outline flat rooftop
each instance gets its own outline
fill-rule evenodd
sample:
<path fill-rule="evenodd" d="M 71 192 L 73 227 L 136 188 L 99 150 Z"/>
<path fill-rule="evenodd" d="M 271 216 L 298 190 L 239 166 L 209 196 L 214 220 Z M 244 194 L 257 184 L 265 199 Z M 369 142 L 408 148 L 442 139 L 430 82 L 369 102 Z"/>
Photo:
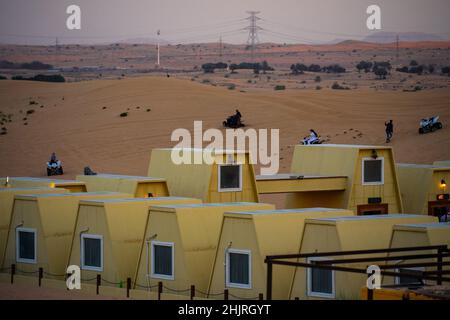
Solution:
<path fill-rule="evenodd" d="M 314 221 L 318 220 L 319 221 L 340 222 L 345 221 L 368 221 L 383 220 L 387 220 L 405 218 L 415 218 L 424 217 L 424 215 L 408 214 L 381 214 L 380 215 L 376 215 L 354 216 L 350 216 L 332 217 L 314 218 L 308 219 L 311 221 L 315 220 Z"/>
<path fill-rule="evenodd" d="M 227 214 L 234 215 L 261 215 L 282 214 L 294 214 L 292 213 L 300 214 L 304 213 L 321 212 L 334 212 L 339 213 L 337 212 L 348 211 L 343 209 L 325 208 L 315 207 L 317 208 L 312 208 L 290 209 L 268 210 L 241 211 L 237 211 L 227 212 Z"/>
<path fill-rule="evenodd" d="M 137 198 L 118 198 L 96 199 L 84 200 L 81 202 L 86 203 L 122 203 L 126 202 L 130 203 L 135 202 L 151 202 L 169 200 L 176 200 L 191 199 L 193 198 L 183 197 L 178 197 L 170 196 L 168 197 L 159 197 Z"/>
<path fill-rule="evenodd" d="M 434 165 L 426 164 L 412 164 L 402 163 L 398 163 L 395 165 L 399 167 L 412 168 L 421 168 L 435 170 L 450 170 L 450 166 L 447 164 L 438 165 L 432 164 Z"/>
<path fill-rule="evenodd" d="M 287 173 L 287 174 L 265 175 L 260 175 L 256 176 L 256 180 L 258 181 L 275 180 L 299 180 L 316 179 L 320 179 L 339 178 L 346 178 L 346 176 L 332 176 L 326 175 L 328 176 L 322 175 L 324 176 L 316 175 L 304 175 L 292 173 Z"/>
<path fill-rule="evenodd" d="M 407 229 L 410 230 L 418 229 L 416 230 L 423 230 L 444 229 L 449 229 L 450 231 L 450 222 L 440 223 L 435 222 L 437 223 L 433 223 L 413 224 L 398 224 L 393 227 L 397 230 Z"/>
<path fill-rule="evenodd" d="M 378 146 L 364 145 L 344 144 L 322 144 L 320 145 L 308 145 L 304 147 L 308 147 L 323 148 L 325 147 L 342 148 L 346 148 L 365 149 L 392 149 L 392 147 L 388 146 Z"/>
<path fill-rule="evenodd" d="M 234 206 L 248 206 L 253 205 L 264 204 L 265 203 L 247 202 L 227 202 L 223 203 L 218 203 L 188 204 L 183 204 L 163 205 L 157 205 L 154 207 L 166 208 L 170 209 L 185 208 L 194 208 L 213 207 Z"/>
<path fill-rule="evenodd" d="M 12 181 L 26 181 L 41 182 L 45 182 L 59 184 L 83 184 L 85 183 L 80 181 L 74 180 L 56 179 L 46 178 L 26 177 L 9 177 L 9 180 Z"/>
<path fill-rule="evenodd" d="M 98 175 L 86 176 L 89 177 L 98 177 L 108 179 L 120 179 L 137 181 L 142 182 L 154 182 L 165 181 L 165 179 L 164 178 L 141 176 L 121 175 L 115 174 L 96 174 Z"/>
<path fill-rule="evenodd" d="M 116 192 L 103 191 L 100 191 L 96 192 L 89 192 L 59 193 L 54 193 L 36 194 L 32 194 L 18 195 L 18 197 L 23 198 L 47 198 L 68 197 L 72 197 L 93 196 L 115 195 L 123 194 L 124 193 Z"/>
<path fill-rule="evenodd" d="M 17 187 L 9 188 L 11 187 L 4 188 L 0 188 L 0 192 L 16 192 L 24 191 L 43 190 L 54 190 L 54 188 L 46 187 L 45 186 L 41 187 L 35 186 L 37 187 Z"/>

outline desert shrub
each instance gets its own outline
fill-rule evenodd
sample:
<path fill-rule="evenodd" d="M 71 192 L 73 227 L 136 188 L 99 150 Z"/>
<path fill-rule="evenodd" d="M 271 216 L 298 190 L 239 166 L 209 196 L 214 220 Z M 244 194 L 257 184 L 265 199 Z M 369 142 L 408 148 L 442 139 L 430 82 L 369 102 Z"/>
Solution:
<path fill-rule="evenodd" d="M 334 65 L 327 66 L 322 68 L 323 72 L 332 73 L 345 73 L 346 71 L 346 69 L 338 64 L 334 64 Z"/>
<path fill-rule="evenodd" d="M 381 67 L 377 68 L 374 72 L 374 74 L 380 79 L 386 79 L 387 74 L 388 76 L 388 71 L 384 68 Z"/>
<path fill-rule="evenodd" d="M 441 72 L 444 74 L 450 74 L 450 66 L 444 66 L 446 67 L 442 67 Z"/>
<path fill-rule="evenodd" d="M 316 76 L 314 80 L 316 82 L 321 82 L 321 77 L 320 76 Z"/>
<path fill-rule="evenodd" d="M 290 68 L 292 73 L 298 75 L 298 74 L 302 74 L 308 69 L 306 65 L 298 63 L 299 64 L 292 64 Z"/>
<path fill-rule="evenodd" d="M 322 70 L 321 66 L 317 64 L 311 64 L 308 68 L 307 70 L 310 72 L 321 72 Z"/>
<path fill-rule="evenodd" d="M 314 88 L 317 90 L 321 90 L 322 88 L 322 87 L 318 85 Z"/>
<path fill-rule="evenodd" d="M 412 66 L 418 66 L 418 62 L 415 60 L 411 60 L 409 65 Z"/>
<path fill-rule="evenodd" d="M 281 90 L 285 90 L 286 89 L 285 85 L 276 85 L 274 88 L 274 90 L 278 90 L 276 91 Z"/>
<path fill-rule="evenodd" d="M 349 88 L 347 87 L 341 86 L 338 82 L 334 82 L 331 88 L 335 90 L 349 90 Z"/>
<path fill-rule="evenodd" d="M 127 117 L 128 116 L 128 112 L 122 112 L 120 115 L 120 117 Z"/>
<path fill-rule="evenodd" d="M 36 111 L 34 109 L 30 109 L 28 110 L 27 110 L 26 114 L 30 115 L 28 114 L 32 114 Z"/>
<path fill-rule="evenodd" d="M 234 90 L 236 87 L 236 85 L 234 84 L 229 84 L 228 87 L 229 90 Z"/>
<path fill-rule="evenodd" d="M 54 75 L 47 75 L 39 74 L 32 77 L 28 78 L 21 76 L 14 76 L 10 79 L 15 80 L 25 80 L 34 81 L 53 82 L 65 82 L 65 78 L 61 75 L 58 74 Z"/>
<path fill-rule="evenodd" d="M 7 80 L 7 77 L 2 75 L 0 75 L 0 80 Z"/>
<path fill-rule="evenodd" d="M 373 63 L 369 61 L 360 61 L 356 66 L 358 72 L 361 72 L 363 69 L 366 73 L 369 72 L 373 65 Z"/>

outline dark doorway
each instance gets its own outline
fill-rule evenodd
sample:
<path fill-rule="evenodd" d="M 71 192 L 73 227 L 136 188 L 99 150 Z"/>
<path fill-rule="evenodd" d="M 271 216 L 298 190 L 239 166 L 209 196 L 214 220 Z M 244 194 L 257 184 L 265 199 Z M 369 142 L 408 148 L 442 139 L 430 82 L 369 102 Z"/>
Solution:
<path fill-rule="evenodd" d="M 360 215 L 371 215 L 388 214 L 388 204 L 370 204 L 366 205 L 358 205 L 357 208 L 357 214 Z"/>

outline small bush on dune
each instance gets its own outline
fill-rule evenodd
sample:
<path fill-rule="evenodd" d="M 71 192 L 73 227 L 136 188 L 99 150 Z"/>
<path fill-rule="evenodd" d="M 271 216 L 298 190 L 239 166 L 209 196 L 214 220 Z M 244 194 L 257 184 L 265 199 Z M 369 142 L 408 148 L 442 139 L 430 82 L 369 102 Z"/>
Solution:
<path fill-rule="evenodd" d="M 127 117 L 128 116 L 128 112 L 124 112 L 120 114 L 120 117 Z"/>
<path fill-rule="evenodd" d="M 285 90 L 286 89 L 285 85 L 276 85 L 274 88 L 274 90 L 278 90 L 276 91 L 281 90 Z"/>

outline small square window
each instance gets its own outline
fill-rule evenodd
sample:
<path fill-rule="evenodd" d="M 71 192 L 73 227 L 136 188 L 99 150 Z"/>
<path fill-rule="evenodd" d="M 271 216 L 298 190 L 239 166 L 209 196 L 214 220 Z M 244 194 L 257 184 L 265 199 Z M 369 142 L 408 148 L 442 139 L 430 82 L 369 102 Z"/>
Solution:
<path fill-rule="evenodd" d="M 242 165 L 219 165 L 219 192 L 242 191 Z"/>
<path fill-rule="evenodd" d="M 334 271 L 330 270 L 315 268 L 308 268 L 307 272 L 307 276 L 308 296 L 316 297 L 331 298 L 335 298 L 334 277 Z M 308 263 L 312 263 L 315 261 L 319 261 L 323 259 L 310 259 Z"/>
<path fill-rule="evenodd" d="M 249 250 L 244 250 L 228 249 L 227 254 L 226 283 L 227 287 L 245 288 L 250 289 L 251 287 L 251 254 Z"/>
<path fill-rule="evenodd" d="M 25 228 L 16 228 L 16 247 L 17 245 L 16 254 L 16 261 L 23 263 L 36 263 L 36 251 L 37 246 L 36 231 L 35 229 Z"/>
<path fill-rule="evenodd" d="M 153 241 L 151 244 L 151 255 L 152 269 L 151 276 L 154 278 L 165 279 L 170 280 L 174 280 L 174 247 L 173 243 Z"/>
<path fill-rule="evenodd" d="M 384 158 L 371 159 L 373 158 L 364 158 L 362 166 L 362 185 L 375 185 L 384 184 Z"/>
<path fill-rule="evenodd" d="M 103 237 L 100 235 L 96 235 L 82 234 L 81 239 L 81 265 L 82 269 L 88 270 L 99 271 L 103 271 Z"/>

